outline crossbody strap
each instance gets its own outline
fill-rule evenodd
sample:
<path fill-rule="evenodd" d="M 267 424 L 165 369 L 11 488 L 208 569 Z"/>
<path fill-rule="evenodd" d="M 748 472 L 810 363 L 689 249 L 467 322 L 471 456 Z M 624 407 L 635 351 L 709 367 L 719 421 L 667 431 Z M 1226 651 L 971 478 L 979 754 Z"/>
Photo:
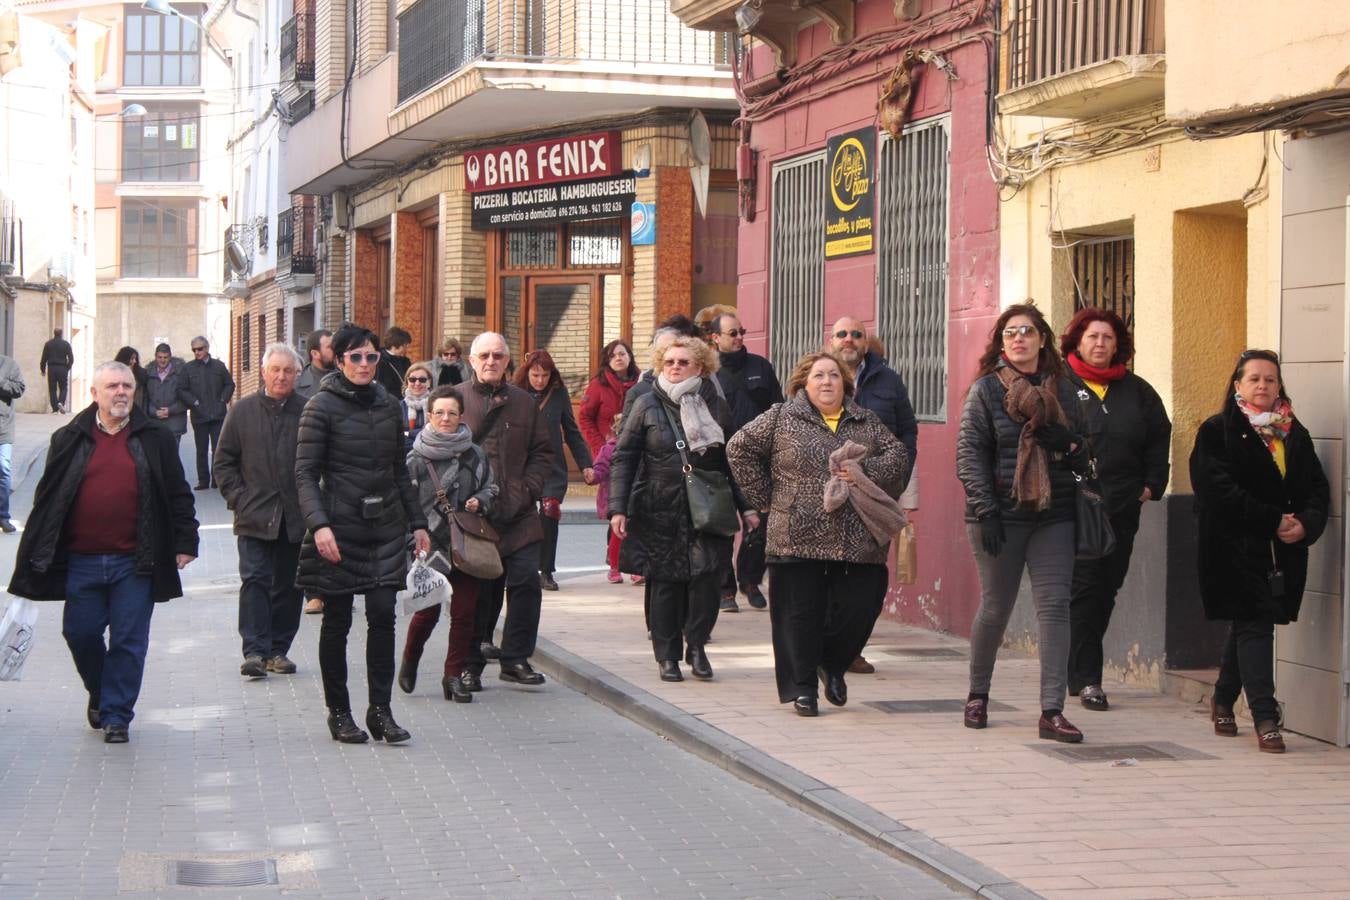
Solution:
<path fill-rule="evenodd" d="M 686 474 L 690 473 L 693 468 L 686 450 L 687 446 L 678 423 L 667 405 L 658 398 L 657 402 L 661 407 L 671 425 L 676 438 L 676 447 L 680 454 L 682 462 L 682 471 Z"/>
<path fill-rule="evenodd" d="M 435 493 L 440 510 L 447 519 L 453 514 L 453 507 L 443 487 L 432 461 L 428 459 L 426 465 Z"/>

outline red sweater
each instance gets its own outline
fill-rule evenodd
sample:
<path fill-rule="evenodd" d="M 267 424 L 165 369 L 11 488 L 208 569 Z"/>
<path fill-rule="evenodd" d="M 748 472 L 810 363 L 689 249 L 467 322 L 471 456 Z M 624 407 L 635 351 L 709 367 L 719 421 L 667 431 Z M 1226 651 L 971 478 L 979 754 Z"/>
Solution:
<path fill-rule="evenodd" d="M 93 430 L 95 450 L 87 465 L 83 479 L 65 525 L 70 552 L 80 554 L 126 554 L 135 552 L 137 543 L 138 481 L 135 463 L 128 448 L 131 426 L 124 427 L 115 435 L 108 435 L 96 426 Z"/>

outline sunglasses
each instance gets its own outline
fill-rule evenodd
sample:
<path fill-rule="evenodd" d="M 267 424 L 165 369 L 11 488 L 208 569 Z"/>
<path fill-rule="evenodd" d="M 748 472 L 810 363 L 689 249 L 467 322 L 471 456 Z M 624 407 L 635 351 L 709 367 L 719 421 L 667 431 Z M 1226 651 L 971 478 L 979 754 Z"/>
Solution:
<path fill-rule="evenodd" d="M 346 354 L 346 357 L 351 364 L 376 364 L 381 356 L 378 352 L 364 352 L 354 351 Z"/>
<path fill-rule="evenodd" d="M 663 367 L 687 367 L 693 365 L 693 361 L 689 359 L 668 359 L 663 361 Z"/>
<path fill-rule="evenodd" d="M 741 336 L 745 336 L 749 330 L 743 327 L 738 329 L 732 329 L 720 333 L 726 336 L 734 337 Z"/>
<path fill-rule="evenodd" d="M 481 361 L 485 361 L 489 359 L 498 360 L 503 360 L 507 358 L 508 354 L 504 352 L 485 352 L 477 354 L 476 358 Z"/>
<path fill-rule="evenodd" d="M 834 333 L 834 337 L 841 340 L 850 337 L 856 340 L 860 340 L 865 337 L 865 333 L 863 331 L 854 329 L 856 330 L 840 330 Z"/>
<path fill-rule="evenodd" d="M 459 354 L 455 351 L 444 351 L 441 355 L 446 358 L 456 358 Z"/>
<path fill-rule="evenodd" d="M 192 352 L 204 352 L 207 348 L 203 346 L 194 346 L 190 348 Z"/>
<path fill-rule="evenodd" d="M 427 377 L 410 377 L 406 380 L 410 383 L 429 383 L 430 379 Z"/>
<path fill-rule="evenodd" d="M 1026 337 L 1037 332 L 1036 326 L 1028 324 L 1025 324 L 1013 327 L 1005 328 L 1001 332 L 1004 339 L 1010 339 L 1016 336 Z"/>

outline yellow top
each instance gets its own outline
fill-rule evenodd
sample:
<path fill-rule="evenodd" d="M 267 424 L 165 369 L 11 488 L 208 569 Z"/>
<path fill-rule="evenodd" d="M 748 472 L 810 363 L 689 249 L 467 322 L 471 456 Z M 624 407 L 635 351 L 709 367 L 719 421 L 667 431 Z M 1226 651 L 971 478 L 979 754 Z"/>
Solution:
<path fill-rule="evenodd" d="M 822 416 L 825 422 L 832 432 L 837 433 L 842 416 L 843 411 L 842 407 L 832 415 L 822 412 Z"/>
<path fill-rule="evenodd" d="M 1283 478 L 1286 474 L 1286 457 L 1285 442 L 1281 439 L 1276 439 L 1272 440 L 1271 448 L 1275 464 Z"/>
<path fill-rule="evenodd" d="M 1099 399 L 1099 401 L 1104 401 L 1109 385 L 1107 384 L 1084 379 L 1084 383 Z"/>

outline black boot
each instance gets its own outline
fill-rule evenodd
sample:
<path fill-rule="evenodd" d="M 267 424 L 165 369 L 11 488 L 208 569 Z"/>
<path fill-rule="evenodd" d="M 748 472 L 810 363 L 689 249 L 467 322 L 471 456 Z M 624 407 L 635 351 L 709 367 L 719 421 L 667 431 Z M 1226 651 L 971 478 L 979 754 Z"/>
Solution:
<path fill-rule="evenodd" d="M 442 681 L 443 693 L 446 700 L 451 700 L 458 703 L 468 703 L 473 701 L 473 695 L 461 677 L 445 677 Z"/>
<path fill-rule="evenodd" d="M 336 741 L 344 743 L 364 743 L 369 739 L 369 735 L 358 727 L 353 718 L 350 710 L 344 709 L 331 709 L 327 722 L 332 738 Z"/>
<path fill-rule="evenodd" d="M 414 692 L 417 675 L 417 662 L 408 660 L 406 658 L 401 661 L 397 676 L 397 682 L 401 690 L 406 693 L 410 694 Z"/>
<path fill-rule="evenodd" d="M 713 676 L 713 671 L 703 646 L 689 646 L 687 653 L 687 657 L 693 677 L 703 680 L 711 680 Z"/>
<path fill-rule="evenodd" d="M 377 741 L 382 739 L 391 744 L 404 742 L 410 739 L 411 735 L 408 731 L 397 724 L 393 718 L 390 706 L 372 706 L 368 708 L 366 719 L 366 725 Z"/>

